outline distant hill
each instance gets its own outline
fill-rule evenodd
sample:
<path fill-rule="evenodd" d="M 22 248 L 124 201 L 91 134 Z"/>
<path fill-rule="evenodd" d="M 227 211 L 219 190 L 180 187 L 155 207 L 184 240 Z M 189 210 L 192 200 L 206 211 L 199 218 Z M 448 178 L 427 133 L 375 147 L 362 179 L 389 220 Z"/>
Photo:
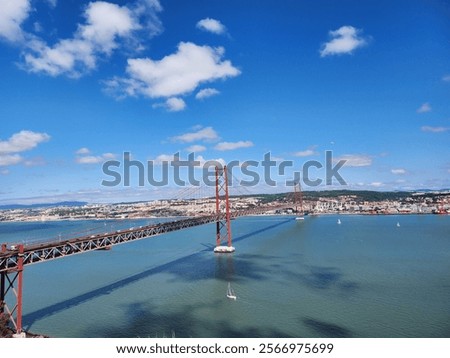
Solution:
<path fill-rule="evenodd" d="M 87 204 L 87 202 L 71 201 L 62 201 L 64 202 L 49 203 L 25 204 L 16 204 L 4 205 L 0 205 L 0 210 L 21 209 L 43 208 L 53 207 L 66 206 L 73 207 L 82 206 Z"/>
<path fill-rule="evenodd" d="M 319 190 L 318 191 L 306 190 L 302 192 L 304 200 L 315 200 L 319 198 L 337 198 L 340 196 L 353 196 L 359 201 L 379 201 L 390 200 L 401 201 L 407 198 L 420 196 L 432 198 L 443 195 L 450 195 L 450 189 L 433 190 L 429 189 L 423 189 L 411 191 L 381 191 L 359 190 L 349 190 Z M 19 204 L 0 205 L 0 210 L 21 209 L 46 208 L 55 207 L 77 207 L 86 205 L 89 202 L 73 201 L 62 201 L 64 202 L 31 204 L 27 205 Z M 268 194 L 255 194 L 231 195 L 231 197 L 257 197 L 264 203 L 280 200 L 285 200 L 287 196 L 293 195 L 293 191 L 289 192 Z M 111 205 L 118 205 L 123 204 L 130 205 L 149 202 L 153 200 L 148 200 L 144 201 L 118 202 Z M 171 200 L 169 197 L 161 200 Z"/>
<path fill-rule="evenodd" d="M 441 195 L 449 195 L 448 190 L 444 191 L 429 190 L 401 191 L 393 191 L 387 192 L 379 191 L 357 190 L 334 190 L 312 191 L 302 191 L 304 201 L 305 200 L 314 200 L 320 198 L 328 198 L 332 199 L 341 196 L 354 196 L 359 201 L 369 201 L 367 202 L 388 200 L 401 201 L 412 196 L 420 196 L 433 198 L 433 197 Z M 277 200 L 282 200 L 293 193 L 262 194 L 256 195 L 242 195 L 236 197 L 259 197 L 264 202 L 271 202 Z"/>

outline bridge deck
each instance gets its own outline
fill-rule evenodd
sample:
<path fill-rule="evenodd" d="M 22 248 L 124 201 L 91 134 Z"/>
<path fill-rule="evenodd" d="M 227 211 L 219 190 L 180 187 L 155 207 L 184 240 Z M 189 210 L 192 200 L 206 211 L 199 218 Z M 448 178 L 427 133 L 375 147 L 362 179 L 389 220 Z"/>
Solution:
<path fill-rule="evenodd" d="M 106 249 L 116 245 L 147 238 L 171 232 L 218 221 L 224 219 L 224 214 L 218 215 L 213 215 L 190 218 L 153 225 L 143 226 L 136 228 L 108 233 L 78 237 L 64 240 L 38 242 L 28 245 L 24 245 L 23 254 L 20 253 L 17 247 L 0 252 L 0 272 L 17 271 L 19 257 L 23 255 L 23 266 L 56 259 L 76 254 L 102 249 Z M 246 210 L 242 210 L 231 213 L 231 218 L 249 215 L 254 215 L 273 210 L 285 208 L 288 206 L 285 205 L 281 206 L 272 206 L 255 208 Z"/>

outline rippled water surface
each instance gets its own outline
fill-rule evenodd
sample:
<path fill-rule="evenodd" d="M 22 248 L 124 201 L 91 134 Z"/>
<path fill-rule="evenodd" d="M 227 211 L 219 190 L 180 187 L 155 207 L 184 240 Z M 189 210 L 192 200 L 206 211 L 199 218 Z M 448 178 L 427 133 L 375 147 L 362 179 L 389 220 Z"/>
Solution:
<path fill-rule="evenodd" d="M 93 252 L 26 267 L 24 275 L 24 325 L 31 331 L 57 337 L 160 337 L 164 336 L 189 337 L 450 337 L 450 216 L 333 216 L 309 216 L 301 223 L 288 216 L 268 216 L 240 218 L 232 222 L 235 251 L 233 255 L 216 255 L 212 253 L 215 226 L 211 224 L 172 233 L 115 247 L 110 251 Z M 147 224 L 149 219 L 117 222 L 74 221 L 27 223 L 0 223 L 0 241 L 31 241 L 42 238 L 58 238 L 93 231 L 100 232 Z M 239 297 L 234 302 L 225 297 L 229 281 Z"/>

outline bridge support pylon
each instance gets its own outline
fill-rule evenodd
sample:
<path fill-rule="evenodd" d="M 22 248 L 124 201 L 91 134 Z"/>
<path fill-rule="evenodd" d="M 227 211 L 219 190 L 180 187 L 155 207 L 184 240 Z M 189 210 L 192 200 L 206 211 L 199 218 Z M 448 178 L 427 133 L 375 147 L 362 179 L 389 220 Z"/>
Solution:
<path fill-rule="evenodd" d="M 228 177 L 227 166 L 220 168 L 216 166 L 215 174 L 216 176 L 216 214 L 217 218 L 216 221 L 216 246 L 214 249 L 214 253 L 231 253 L 235 251 L 235 249 L 232 245 L 231 220 L 228 186 Z M 222 243 L 226 242 L 226 246 Z"/>
<path fill-rule="evenodd" d="M 15 331 L 17 337 L 22 336 L 22 308 L 23 286 L 23 255 L 24 249 L 23 245 L 18 245 L 19 254 L 17 260 L 17 264 L 15 268 L 3 271 L 0 272 L 0 318 L 6 317 L 9 322 L 12 326 L 11 328 Z M 7 299 L 10 299 L 14 301 L 14 306 L 9 307 L 7 303 Z"/>
<path fill-rule="evenodd" d="M 303 207 L 303 197 L 300 180 L 294 186 L 294 202 L 295 208 L 296 220 L 300 220 L 300 221 L 304 220 L 304 215 L 305 215 Z"/>

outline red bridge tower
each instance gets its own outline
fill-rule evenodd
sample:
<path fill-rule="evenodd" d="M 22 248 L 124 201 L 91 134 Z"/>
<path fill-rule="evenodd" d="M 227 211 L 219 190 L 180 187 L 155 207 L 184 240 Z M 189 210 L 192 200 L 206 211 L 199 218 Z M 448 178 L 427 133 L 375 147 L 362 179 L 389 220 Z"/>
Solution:
<path fill-rule="evenodd" d="M 216 167 L 216 239 L 216 246 L 214 249 L 214 253 L 231 253 L 235 251 L 235 249 L 232 245 L 232 241 L 231 224 L 230 225 L 231 218 L 229 198 L 228 187 L 228 176 L 227 167 L 226 165 L 222 168 Z M 226 246 L 222 245 L 223 242 L 227 242 Z"/>

